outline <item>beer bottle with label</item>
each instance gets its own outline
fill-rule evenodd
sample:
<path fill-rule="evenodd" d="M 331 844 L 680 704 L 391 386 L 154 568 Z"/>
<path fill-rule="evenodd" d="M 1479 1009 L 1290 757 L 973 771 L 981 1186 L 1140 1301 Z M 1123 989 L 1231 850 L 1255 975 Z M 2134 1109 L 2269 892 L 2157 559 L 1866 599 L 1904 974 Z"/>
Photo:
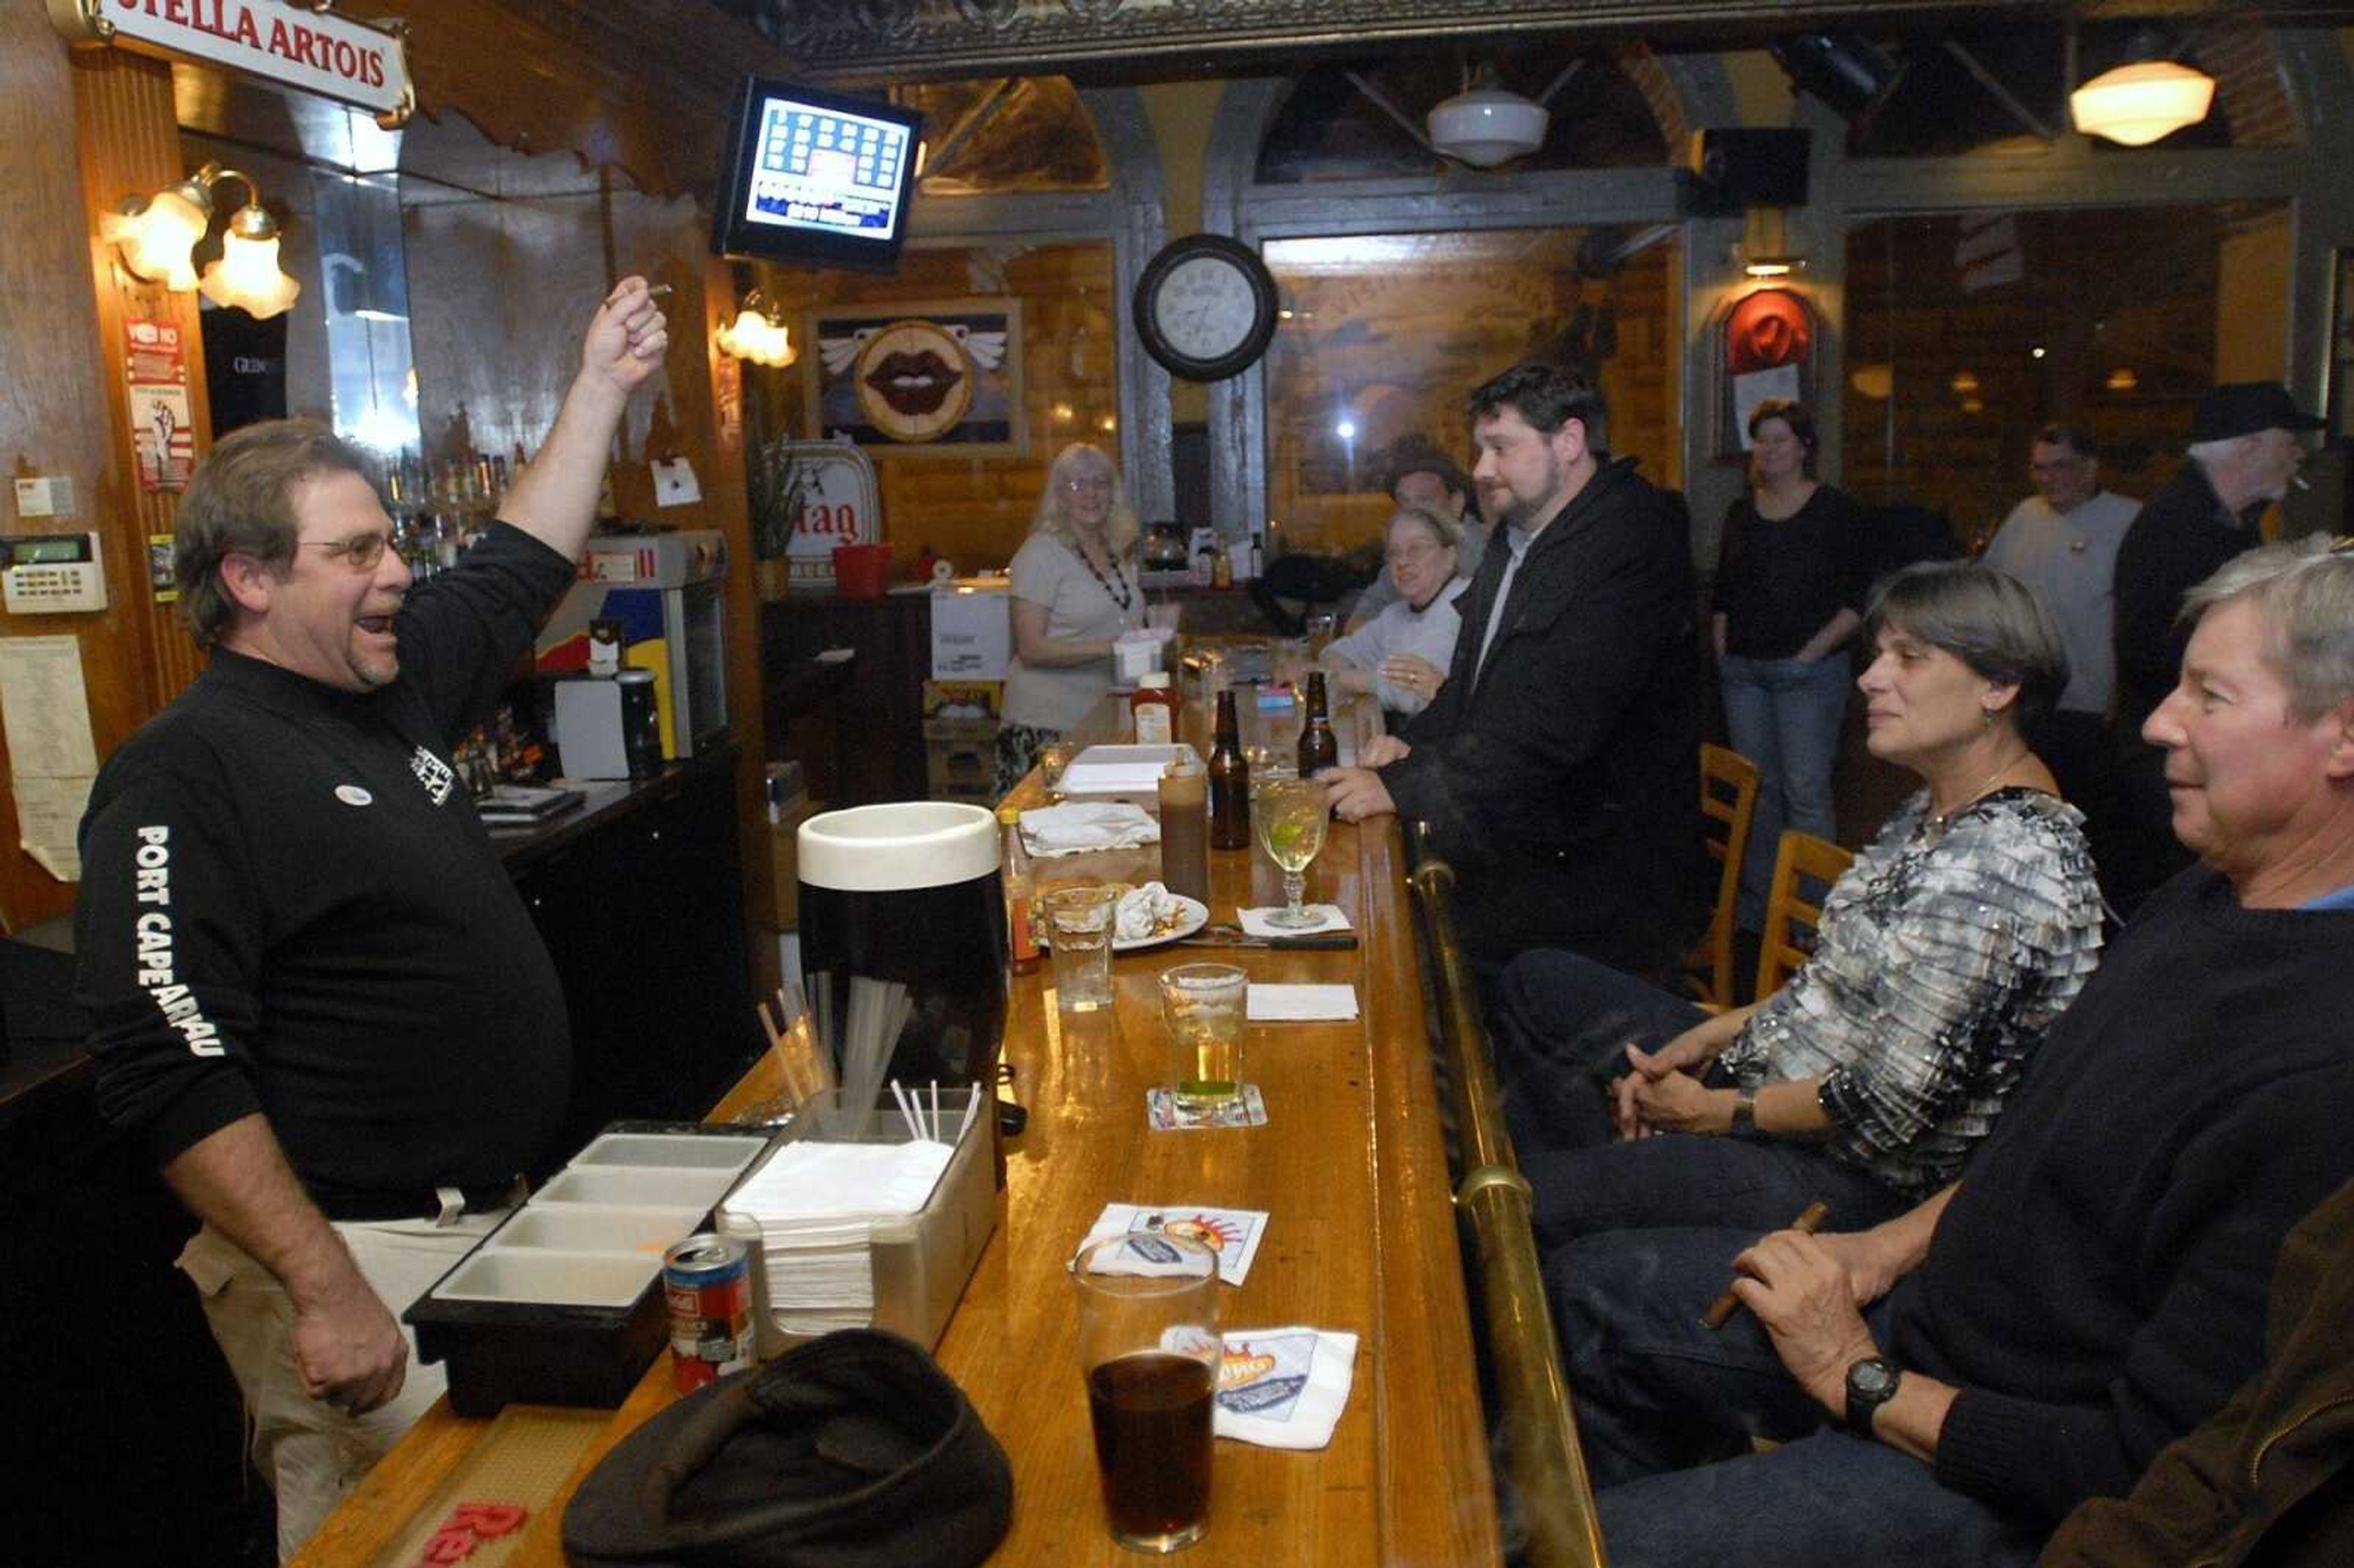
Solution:
<path fill-rule="evenodd" d="M 1248 849 L 1250 842 L 1249 798 L 1249 768 L 1241 747 L 1235 694 L 1229 689 L 1218 693 L 1213 747 L 1207 762 L 1210 811 L 1210 842 L 1216 849 Z"/>
<path fill-rule="evenodd" d="M 1326 676 L 1320 670 L 1308 675 L 1304 719 L 1298 745 L 1298 769 L 1300 779 L 1311 779 L 1320 770 L 1339 766 L 1338 742 L 1331 729 L 1327 706 Z"/>

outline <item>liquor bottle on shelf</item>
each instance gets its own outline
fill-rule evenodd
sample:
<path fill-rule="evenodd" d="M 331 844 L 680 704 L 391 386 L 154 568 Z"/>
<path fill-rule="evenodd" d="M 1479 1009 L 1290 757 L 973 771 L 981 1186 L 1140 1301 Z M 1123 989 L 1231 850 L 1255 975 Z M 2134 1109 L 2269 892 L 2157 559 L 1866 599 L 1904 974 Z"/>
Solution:
<path fill-rule="evenodd" d="M 1239 726 L 1234 691 L 1227 689 L 1218 693 L 1214 742 L 1208 763 L 1212 847 L 1219 849 L 1246 849 L 1250 846 L 1249 767 L 1239 742 Z"/>
<path fill-rule="evenodd" d="M 1319 771 L 1339 766 L 1338 742 L 1331 729 L 1327 706 L 1326 674 L 1319 670 L 1308 675 L 1304 719 L 1298 745 L 1298 776 L 1310 779 Z"/>

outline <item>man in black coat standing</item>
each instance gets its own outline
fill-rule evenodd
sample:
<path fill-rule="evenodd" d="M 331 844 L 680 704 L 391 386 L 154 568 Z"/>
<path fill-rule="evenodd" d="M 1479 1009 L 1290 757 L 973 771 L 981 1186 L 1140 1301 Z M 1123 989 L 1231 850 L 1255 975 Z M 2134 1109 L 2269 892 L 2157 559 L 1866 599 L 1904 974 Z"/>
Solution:
<path fill-rule="evenodd" d="M 1500 528 L 1458 608 L 1463 624 L 1445 684 L 1402 736 L 1376 738 L 1357 767 L 1327 772 L 1334 810 L 1352 822 L 1391 810 L 1430 824 L 1437 852 L 1458 870 L 1458 927 L 1476 961 L 1492 965 L 1531 947 L 1567 947 L 1640 976 L 1667 973 L 1691 935 L 1699 869 L 1697 633 L 1687 525 L 1676 500 L 1635 474 L 1633 460 L 1608 457 L 1605 400 L 1575 371 L 1529 363 L 1490 380 L 1469 398 L 1481 491 L 1500 500 Z"/>
<path fill-rule="evenodd" d="M 2173 807 L 2163 774 L 2164 753 L 2142 738 L 2142 726 L 2176 682 L 2190 633 L 2179 618 L 2187 591 L 2232 558 L 2263 542 L 2256 524 L 2265 507 L 2284 498 L 2305 457 L 2298 433 L 2322 429 L 2326 421 L 2302 412 L 2278 383 L 2253 382 L 2221 385 L 2200 397 L 2185 461 L 2176 476 L 2144 506 L 2118 546 L 2114 585 L 2116 684 L 2113 734 L 2118 752 L 2123 811 L 2103 868 L 2105 886 L 2122 914 L 2129 916 L 2158 885 L 2188 865 L 2191 858 L 2170 829 Z"/>

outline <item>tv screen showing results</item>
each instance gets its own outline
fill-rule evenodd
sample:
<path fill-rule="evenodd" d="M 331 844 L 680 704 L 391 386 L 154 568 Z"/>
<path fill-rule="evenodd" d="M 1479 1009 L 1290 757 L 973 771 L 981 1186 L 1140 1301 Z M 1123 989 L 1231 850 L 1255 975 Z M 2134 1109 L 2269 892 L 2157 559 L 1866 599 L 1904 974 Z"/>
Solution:
<path fill-rule="evenodd" d="M 871 102 L 756 79 L 747 83 L 732 143 L 715 248 L 723 253 L 821 266 L 889 267 L 901 247 L 921 117 L 883 102 Z"/>
<path fill-rule="evenodd" d="M 905 126 L 784 99 L 768 98 L 760 103 L 756 163 L 743 216 L 748 222 L 868 234 L 886 241 L 894 236 L 898 219 L 899 164 L 911 154 L 912 139 Z"/>

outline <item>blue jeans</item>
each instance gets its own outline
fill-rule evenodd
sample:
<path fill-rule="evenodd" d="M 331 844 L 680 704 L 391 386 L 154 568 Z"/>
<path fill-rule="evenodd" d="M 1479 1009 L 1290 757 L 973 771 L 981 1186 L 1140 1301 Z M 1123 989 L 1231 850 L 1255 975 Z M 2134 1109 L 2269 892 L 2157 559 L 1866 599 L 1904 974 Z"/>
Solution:
<path fill-rule="evenodd" d="M 2045 1531 L 1937 1482 L 1929 1466 L 1883 1445 L 1850 1436 L 1787 1375 L 1761 1326 L 1744 1310 L 1718 1330 L 1703 1326 L 1700 1314 L 1732 1277 L 1731 1259 L 1757 1238 L 1753 1230 L 1688 1229 L 1617 1232 L 1553 1250 L 1546 1259 L 1547 1284 L 1606 1542 L 1614 1568 L 1740 1563 L 1745 1568 L 1819 1568 L 1825 1563 L 1903 1563 L 1905 1568 L 1953 1568 L 2032 1563 Z M 1866 1310 L 1876 1337 L 1885 1337 L 1886 1302 Z M 1783 1446 L 1755 1453 L 1758 1436 Z"/>
<path fill-rule="evenodd" d="M 1508 965 L 1496 987 L 1491 1023 L 1499 1090 L 1521 1168 L 1533 1188 L 1532 1224 L 1541 1245 L 1555 1245 L 1598 1231 L 1702 1224 L 1772 1229 L 1788 1224 L 1811 1202 L 1829 1204 L 1831 1229 L 1862 1229 L 1905 1211 L 1911 1201 L 1818 1147 L 1784 1140 L 1670 1134 L 1634 1141 L 1612 1141 L 1610 1082 L 1627 1068 L 1623 1046 L 1629 1041 L 1653 1052 L 1705 1017 L 1696 1005 L 1575 954 L 1538 950 Z"/>
<path fill-rule="evenodd" d="M 1757 764 L 1761 772 L 1760 789 L 1744 863 L 1736 911 L 1736 925 L 1743 930 L 1760 931 L 1780 833 L 1788 827 L 1836 842 L 1832 779 L 1850 683 L 1850 655 L 1840 650 L 1810 663 L 1790 659 L 1761 659 L 1728 654 L 1719 662 L 1722 694 L 1732 747 Z"/>

